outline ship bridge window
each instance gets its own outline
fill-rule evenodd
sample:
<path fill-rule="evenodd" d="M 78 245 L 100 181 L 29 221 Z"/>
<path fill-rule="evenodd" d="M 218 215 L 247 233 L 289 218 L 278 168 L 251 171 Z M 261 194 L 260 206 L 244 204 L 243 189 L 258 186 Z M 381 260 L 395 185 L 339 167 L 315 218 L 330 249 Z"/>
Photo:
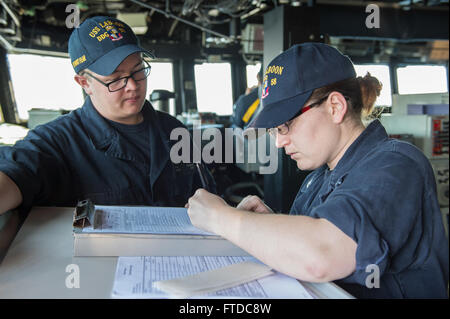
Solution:
<path fill-rule="evenodd" d="M 257 77 L 257 73 L 259 72 L 261 65 L 262 64 L 258 63 L 254 65 L 248 65 L 246 66 L 247 82 L 247 87 L 250 88 L 254 87 L 258 85 Z"/>
<path fill-rule="evenodd" d="M 151 71 L 149 76 L 147 79 L 147 96 L 149 96 L 153 90 L 158 89 L 167 90 L 171 92 L 175 91 L 174 90 L 173 81 L 173 67 L 172 63 L 168 62 L 150 62 L 151 67 Z"/>
<path fill-rule="evenodd" d="M 59 110 L 72 110 L 81 106 L 84 100 L 81 88 L 74 80 L 74 71 L 68 58 L 44 56 L 28 54 L 9 54 L 8 57 L 12 84 L 19 118 L 23 120 L 28 120 L 28 111 L 33 108 Z"/>
<path fill-rule="evenodd" d="M 153 90 L 166 90 L 174 93 L 173 70 L 173 64 L 170 62 L 154 62 L 150 61 L 151 69 L 150 75 L 147 79 L 147 100 L 151 101 L 150 100 L 150 96 Z M 174 115 L 175 102 L 173 98 L 169 99 L 169 103 L 170 113 Z"/>
<path fill-rule="evenodd" d="M 82 106 L 84 101 L 82 90 L 73 78 L 75 74 L 68 58 L 44 56 L 29 54 L 8 54 L 8 60 L 10 69 L 11 79 L 18 113 L 20 120 L 29 120 L 29 115 L 28 111 L 32 109 L 65 110 L 70 111 Z M 147 82 L 147 99 L 154 89 L 162 89 L 174 92 L 173 82 L 172 63 L 162 62 L 151 62 L 152 70 Z M 169 102 L 174 105 L 174 100 Z"/>
<path fill-rule="evenodd" d="M 443 93 L 448 92 L 448 85 L 447 72 L 445 66 L 433 65 L 409 65 L 397 68 L 398 90 L 400 94 L 414 94 L 437 93 Z"/>
<path fill-rule="evenodd" d="M 219 115 L 231 115 L 233 107 L 231 77 L 231 67 L 229 63 L 204 63 L 200 64 L 196 64 L 194 68 L 195 76 L 197 103 L 197 108 L 198 112 L 213 112 Z"/>

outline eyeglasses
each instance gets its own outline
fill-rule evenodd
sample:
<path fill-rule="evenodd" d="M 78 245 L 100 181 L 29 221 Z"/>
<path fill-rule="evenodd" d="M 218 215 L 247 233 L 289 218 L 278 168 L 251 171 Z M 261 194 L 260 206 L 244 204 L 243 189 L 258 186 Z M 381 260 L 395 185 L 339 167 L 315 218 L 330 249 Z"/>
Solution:
<path fill-rule="evenodd" d="M 269 134 L 274 137 L 278 134 L 282 135 L 286 135 L 289 131 L 289 127 L 296 118 L 300 115 L 311 109 L 311 108 L 315 106 L 320 105 L 325 101 L 327 100 L 329 95 L 326 95 L 326 96 L 313 103 L 308 105 L 304 107 L 290 120 L 280 125 L 280 126 L 268 129 Z"/>
<path fill-rule="evenodd" d="M 93 75 L 87 72 L 83 73 L 87 75 L 88 75 L 102 84 L 108 88 L 109 92 L 115 92 L 120 90 L 124 88 L 127 84 L 129 79 L 133 77 L 133 80 L 137 82 L 146 79 L 149 75 L 151 70 L 151 66 L 145 61 L 144 62 L 146 66 L 143 68 L 136 71 L 132 73 L 128 76 L 122 77 L 116 80 L 112 81 L 108 83 L 105 83 Z"/>

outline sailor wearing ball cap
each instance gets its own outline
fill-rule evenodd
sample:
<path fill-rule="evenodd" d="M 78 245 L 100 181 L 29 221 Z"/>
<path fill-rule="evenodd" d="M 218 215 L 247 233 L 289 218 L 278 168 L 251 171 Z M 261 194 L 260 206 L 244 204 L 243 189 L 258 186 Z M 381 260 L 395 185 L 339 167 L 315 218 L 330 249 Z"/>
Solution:
<path fill-rule="evenodd" d="M 448 272 L 448 247 L 437 197 L 433 171 L 427 158 L 413 145 L 389 138 L 379 120 L 374 120 L 366 127 L 361 119 L 371 113 L 381 89 L 379 81 L 371 76 L 357 77 L 352 62 L 332 46 L 317 43 L 295 45 L 272 60 L 267 67 L 263 78 L 262 109 L 249 125 L 250 128 L 267 128 L 276 141 L 276 146 L 284 149 L 301 170 L 312 170 L 302 184 L 288 214 L 275 213 L 257 196 L 248 196 L 236 208 L 228 206 L 222 199 L 203 190 L 197 191 L 188 203 L 188 213 L 194 225 L 225 237 L 274 269 L 301 280 L 316 282 L 334 281 L 353 295 L 360 298 L 447 298 Z M 375 266 L 378 271 L 377 285 L 367 285 L 374 282 L 370 276 Z"/>

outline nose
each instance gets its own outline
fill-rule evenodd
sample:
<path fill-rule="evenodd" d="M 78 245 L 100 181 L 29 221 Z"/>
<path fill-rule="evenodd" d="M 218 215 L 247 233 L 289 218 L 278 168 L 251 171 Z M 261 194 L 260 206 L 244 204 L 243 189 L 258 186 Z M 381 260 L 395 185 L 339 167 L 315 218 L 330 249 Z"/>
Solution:
<path fill-rule="evenodd" d="M 129 77 L 126 86 L 126 90 L 137 90 L 135 89 L 139 86 L 139 82 L 135 81 L 132 77 Z"/>
<path fill-rule="evenodd" d="M 277 148 L 282 148 L 286 146 L 290 143 L 289 134 L 283 135 L 278 133 L 275 137 L 275 144 Z"/>

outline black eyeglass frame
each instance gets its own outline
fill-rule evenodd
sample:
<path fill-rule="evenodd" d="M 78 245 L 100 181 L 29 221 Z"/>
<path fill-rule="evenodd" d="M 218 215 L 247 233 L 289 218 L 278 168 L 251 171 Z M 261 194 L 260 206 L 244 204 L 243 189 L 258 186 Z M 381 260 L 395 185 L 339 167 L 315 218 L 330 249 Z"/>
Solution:
<path fill-rule="evenodd" d="M 93 75 L 88 72 L 85 72 L 81 75 L 89 75 L 89 76 L 108 88 L 108 91 L 112 93 L 112 92 L 116 92 L 122 89 L 127 85 L 129 78 L 133 78 L 133 80 L 137 82 L 140 81 L 145 80 L 150 74 L 151 70 L 151 66 L 147 61 L 143 60 L 146 66 L 134 72 L 133 72 L 128 76 L 122 77 L 113 81 L 106 83 L 102 81 Z M 115 90 L 111 90 L 110 87 L 112 84 L 125 80 L 123 86 Z M 133 76 L 139 72 L 141 72 L 144 70 L 149 70 L 145 73 L 145 77 L 142 79 L 136 80 Z"/>

